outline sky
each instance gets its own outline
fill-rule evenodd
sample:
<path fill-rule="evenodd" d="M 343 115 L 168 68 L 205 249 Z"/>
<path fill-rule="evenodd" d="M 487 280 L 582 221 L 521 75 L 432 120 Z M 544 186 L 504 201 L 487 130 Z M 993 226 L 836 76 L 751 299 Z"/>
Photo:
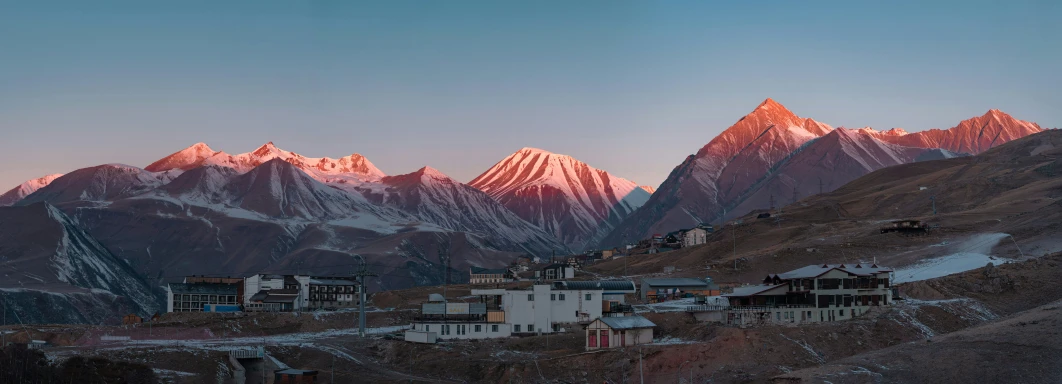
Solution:
<path fill-rule="evenodd" d="M 1045 127 L 1062 127 L 1062 27 L 1062 6 L 1056 1 L 971 1 L 937 2 L 769 1 L 742 2 L 680 1 L 225 1 L 0 1 L 0 192 L 35 177 L 106 163 L 142 166 L 200 141 L 232 154 L 250 151 L 267 142 L 310 157 L 338 157 L 360 152 L 387 174 L 402 174 L 429 165 L 465 183 L 521 147 L 534 147 L 568 155 L 641 184 L 658 186 L 675 166 L 770 96 L 797 114 L 836 126 L 919 129 L 948 128 L 994 108 Z"/>

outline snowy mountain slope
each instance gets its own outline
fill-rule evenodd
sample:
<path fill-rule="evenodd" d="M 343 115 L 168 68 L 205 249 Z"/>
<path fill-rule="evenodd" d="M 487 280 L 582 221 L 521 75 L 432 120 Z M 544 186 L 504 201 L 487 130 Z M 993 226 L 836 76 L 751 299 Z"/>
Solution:
<path fill-rule="evenodd" d="M 655 188 L 651 186 L 646 185 L 642 185 L 638 187 L 649 193 L 650 195 L 655 192 Z"/>
<path fill-rule="evenodd" d="M 810 119 L 800 118 L 773 100 L 767 99 L 756 108 L 676 167 L 643 207 L 626 219 L 603 240 L 602 245 L 611 246 L 644 238 L 653 233 L 661 233 L 716 220 L 723 216 L 727 207 L 767 174 L 771 168 L 810 140 L 826 135 L 833 130 L 830 126 Z"/>
<path fill-rule="evenodd" d="M 964 120 L 954 127 L 946 130 L 933 129 L 902 135 L 881 135 L 879 139 L 910 147 L 931 148 L 939 148 L 958 153 L 978 154 L 998 145 L 1033 134 L 1044 130 L 1035 123 L 1019 120 L 997 109 L 993 109 L 980 116 Z"/>
<path fill-rule="evenodd" d="M 0 195 L 0 206 L 11 206 L 41 188 L 45 187 L 57 178 L 63 175 L 61 174 L 52 174 L 40 178 L 29 180 L 10 190 Z"/>
<path fill-rule="evenodd" d="M 410 174 L 386 177 L 381 180 L 383 188 L 361 188 L 362 192 L 372 202 L 398 208 L 428 222 L 450 230 L 466 232 L 483 237 L 500 249 L 539 255 L 548 255 L 555 251 L 561 254 L 571 253 L 565 246 L 543 230 L 524 220 L 483 192 L 467 185 L 458 182 L 430 167 L 425 167 Z"/>
<path fill-rule="evenodd" d="M 278 159 L 286 161 L 320 181 L 329 182 L 345 180 L 350 181 L 377 181 L 386 175 L 361 155 L 356 153 L 339 159 L 324 158 L 312 158 L 278 148 L 270 141 L 252 152 L 234 155 L 219 151 L 215 151 L 205 144 L 199 143 L 161 159 L 145 168 L 147 171 L 158 172 L 174 169 L 187 170 L 204 165 L 213 165 L 231 168 L 240 173 L 247 172 L 271 160 Z"/>
<path fill-rule="evenodd" d="M 612 175 L 605 171 L 596 169 L 569 156 L 555 154 L 535 148 L 524 148 L 507 157 L 473 180 L 469 184 L 493 197 L 522 218 L 542 228 L 565 243 L 568 247 L 578 251 L 595 244 L 601 233 L 606 232 L 647 201 L 650 194 L 633 182 Z"/>
<path fill-rule="evenodd" d="M 101 294 L 124 297 L 140 313 L 152 313 L 159 309 L 160 295 L 124 261 L 116 257 L 85 231 L 73 220 L 54 206 L 46 203 L 36 203 L 26 206 L 0 208 L 0 261 L 3 277 L 0 281 L 0 288 L 7 288 L 10 295 L 18 295 L 18 289 L 69 294 Z M 81 311 L 70 308 L 63 308 L 67 318 Z"/>
<path fill-rule="evenodd" d="M 53 205 L 66 202 L 77 201 L 103 202 L 125 197 L 135 196 L 147 192 L 172 180 L 180 171 L 160 172 L 149 172 L 136 167 L 118 164 L 109 164 L 80 169 L 56 178 L 52 182 L 29 195 L 14 205 L 28 205 L 40 202 L 47 202 Z"/>

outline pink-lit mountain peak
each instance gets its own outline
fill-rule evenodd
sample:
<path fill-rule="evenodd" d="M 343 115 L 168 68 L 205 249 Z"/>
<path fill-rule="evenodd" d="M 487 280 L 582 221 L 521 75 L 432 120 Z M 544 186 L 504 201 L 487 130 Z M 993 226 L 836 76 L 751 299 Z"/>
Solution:
<path fill-rule="evenodd" d="M 175 169 L 186 170 L 196 168 L 203 165 L 214 165 L 232 168 L 241 173 L 249 171 L 257 166 L 274 159 L 280 159 L 296 166 L 321 181 L 347 177 L 362 180 L 378 180 L 386 175 L 363 156 L 357 153 L 336 159 L 326 157 L 313 158 L 279 148 L 271 141 L 250 152 L 233 155 L 220 151 L 215 151 L 203 143 L 199 143 L 170 155 L 148 166 L 145 170 L 157 172 Z"/>

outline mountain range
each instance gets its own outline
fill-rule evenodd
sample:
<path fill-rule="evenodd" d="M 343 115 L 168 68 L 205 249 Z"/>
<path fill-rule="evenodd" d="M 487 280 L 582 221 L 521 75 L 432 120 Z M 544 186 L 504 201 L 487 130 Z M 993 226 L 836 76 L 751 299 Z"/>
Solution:
<path fill-rule="evenodd" d="M 643 186 L 567 156 L 526 147 L 505 158 L 465 185 L 428 166 L 404 175 L 386 175 L 365 157 L 356 153 L 336 159 L 308 157 L 280 149 L 270 142 L 250 152 L 232 155 L 199 143 L 164 157 L 143 168 L 119 164 L 103 164 L 28 181 L 0 196 L 0 224 L 37 219 L 55 223 L 70 235 L 32 238 L 0 231 L 0 264 L 39 263 L 30 273 L 7 273 L 0 289 L 18 289 L 28 295 L 36 286 L 121 295 L 140 308 L 157 308 L 158 286 L 190 274 L 247 275 L 259 272 L 345 274 L 363 265 L 381 275 L 369 283 L 383 289 L 465 280 L 468 266 L 499 267 L 518 255 L 551 256 L 615 246 L 701 223 L 719 223 L 755 210 L 782 207 L 808 196 L 831 191 L 874 170 L 901 164 L 975 154 L 1043 130 L 1035 124 L 1018 120 L 996 109 L 947 129 L 908 133 L 900 129 L 887 130 L 835 128 L 810 118 L 801 118 L 769 98 L 676 167 L 660 187 Z M 63 277 L 84 268 L 82 275 L 121 276 L 124 286 L 116 287 Z M 93 319 L 82 307 L 67 300 L 61 319 Z M 60 256 L 70 237 L 82 239 L 79 251 Z M 24 256 L 31 249 L 56 250 L 53 255 Z M 89 267 L 109 264 L 107 275 Z"/>

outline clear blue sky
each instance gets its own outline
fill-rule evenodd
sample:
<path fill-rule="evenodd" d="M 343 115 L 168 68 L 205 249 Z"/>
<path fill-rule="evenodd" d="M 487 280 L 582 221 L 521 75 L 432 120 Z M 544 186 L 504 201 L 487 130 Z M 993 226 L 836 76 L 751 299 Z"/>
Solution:
<path fill-rule="evenodd" d="M 1045 127 L 1062 126 L 1062 7 L 1055 1 L 864 2 L 762 1 L 735 2 L 561 1 L 380 1 L 170 1 L 20 1 L 0 0 L 0 192 L 32 177 L 111 162 L 142 166 L 198 141 L 231 153 L 247 152 L 268 141 L 305 155 L 339 157 L 358 151 L 388 174 L 406 173 L 428 164 L 465 183 L 520 147 L 531 146 L 567 154 L 642 184 L 658 185 L 676 165 L 769 96 L 798 113 L 836 126 L 919 129 L 945 128 L 995 107 Z"/>

